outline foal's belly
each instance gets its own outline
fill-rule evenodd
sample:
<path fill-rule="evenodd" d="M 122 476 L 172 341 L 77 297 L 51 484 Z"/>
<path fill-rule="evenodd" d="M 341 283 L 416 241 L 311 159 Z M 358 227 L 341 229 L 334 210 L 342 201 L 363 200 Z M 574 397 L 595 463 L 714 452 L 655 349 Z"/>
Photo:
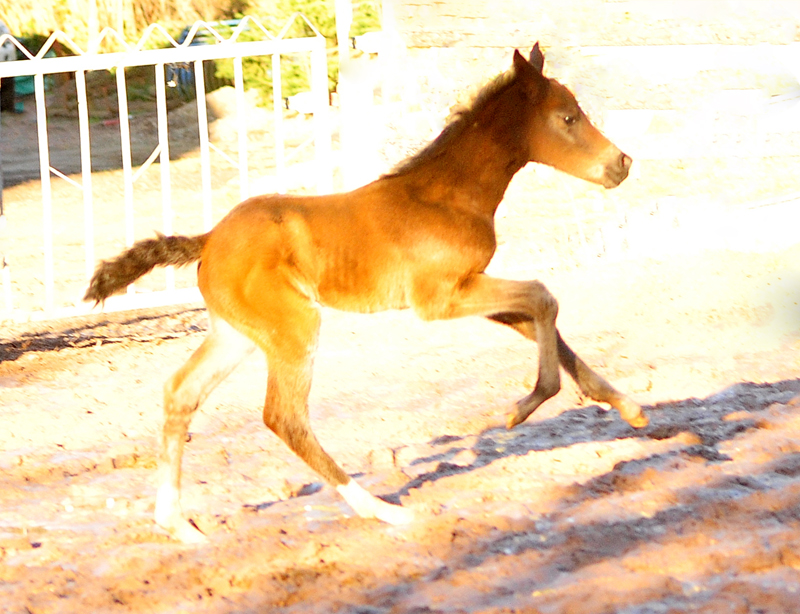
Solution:
<path fill-rule="evenodd" d="M 370 313 L 392 309 L 404 309 L 409 306 L 407 296 L 405 280 L 399 275 L 385 274 L 364 271 L 362 275 L 355 277 L 343 278 L 337 275 L 322 279 L 318 290 L 319 302 L 323 305 L 344 311 L 363 313 Z"/>

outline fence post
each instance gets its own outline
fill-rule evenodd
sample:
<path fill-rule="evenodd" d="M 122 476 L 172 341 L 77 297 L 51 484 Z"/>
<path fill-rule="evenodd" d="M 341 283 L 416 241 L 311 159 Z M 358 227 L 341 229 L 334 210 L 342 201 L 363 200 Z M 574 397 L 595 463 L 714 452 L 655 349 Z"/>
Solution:
<path fill-rule="evenodd" d="M 225 41 L 217 37 L 218 44 L 156 49 L 126 46 L 126 51 L 106 53 L 91 52 L 48 58 L 28 54 L 28 62 L 7 62 L 0 64 L 0 79 L 29 75 L 34 77 L 39 166 L 42 204 L 41 233 L 35 240 L 43 242 L 44 264 L 43 297 L 38 289 L 33 304 L 18 305 L 13 317 L 36 320 L 87 314 L 93 309 L 89 304 L 73 305 L 72 300 L 84 289 L 83 278 L 92 275 L 96 261 L 97 241 L 96 212 L 93 206 L 93 184 L 89 116 L 90 116 L 87 71 L 110 71 L 115 74 L 119 121 L 123 198 L 120 231 L 126 245 L 131 246 L 136 240 L 134 188 L 137 178 L 157 157 L 161 156 L 162 216 L 164 233 L 173 233 L 173 204 L 170 183 L 170 155 L 164 74 L 168 63 L 194 63 L 199 126 L 203 227 L 208 232 L 213 222 L 211 156 L 212 149 L 238 169 L 241 197 L 246 199 L 250 193 L 248 159 L 250 120 L 244 90 L 243 57 L 270 56 L 275 71 L 276 93 L 274 116 L 276 173 L 281 191 L 286 189 L 284 174 L 289 158 L 283 139 L 286 128 L 280 83 L 281 56 L 288 53 L 307 53 L 311 54 L 312 86 L 315 111 L 313 129 L 317 168 L 317 187 L 320 192 L 332 192 L 333 184 L 326 47 L 324 38 L 315 30 L 316 36 L 297 39 L 275 39 L 256 41 Z M 76 153 L 82 178 L 80 183 L 67 176 L 78 171 L 72 162 L 64 172 L 52 166 L 45 85 L 48 76 L 60 73 L 73 73 L 75 78 L 80 152 Z M 203 63 L 226 58 L 233 59 L 235 76 L 238 138 L 238 161 L 210 142 L 205 92 L 208 77 Z M 158 146 L 138 170 L 133 168 L 132 121 L 129 114 L 126 69 L 140 66 L 155 66 L 158 108 Z M 67 259 L 62 258 L 61 244 L 65 238 L 71 251 L 74 237 L 64 235 L 57 222 L 62 211 L 53 197 L 52 175 L 56 175 L 82 191 L 84 253 L 77 257 L 78 276 L 72 267 L 73 251 Z M 166 290 L 140 294 L 130 285 L 127 296 L 109 298 L 107 310 L 129 309 L 199 300 L 197 290 L 175 290 L 168 273 Z M 5 220 L 0 211 L 0 236 L 4 241 L 0 255 L 0 303 L 11 316 L 12 300 L 9 268 L 5 260 L 11 257 L 5 240 L 9 230 L 2 225 Z M 59 32 L 50 36 L 49 45 L 66 34 Z M 37 271 L 25 272 L 38 283 L 41 278 Z M 56 292 L 56 275 L 61 290 Z M 65 287 L 70 294 L 62 297 Z"/>
<path fill-rule="evenodd" d="M 319 194 L 327 194 L 333 192 L 333 160 L 331 139 L 327 63 L 327 53 L 324 39 L 318 39 L 316 46 L 311 53 L 312 90 L 314 98 L 314 112 L 313 116 L 314 128 L 315 153 L 317 168 L 317 190 Z"/>
<path fill-rule="evenodd" d="M 5 258 L 5 254 L 0 249 L 0 281 L 3 287 L 4 304 L 5 310 L 10 313 L 12 308 L 12 301 L 10 283 L 10 275 L 9 266 Z M 0 156 L 0 241 L 6 229 L 6 219 L 4 210 L 3 191 L 4 187 L 2 165 L 2 156 Z M 0 111 L 0 120 L 2 115 Z M 0 247 L 3 245 L 0 242 Z"/>
<path fill-rule="evenodd" d="M 237 119 L 238 141 L 238 159 L 240 186 L 240 199 L 245 200 L 250 196 L 249 189 L 248 164 L 247 108 L 244 90 L 243 61 L 241 56 L 237 56 L 234 60 L 234 80 L 236 95 Z"/>
<path fill-rule="evenodd" d="M 166 94 L 165 63 L 157 63 L 155 67 L 155 79 L 158 126 L 158 138 L 160 150 L 160 162 L 162 205 L 162 232 L 169 237 L 173 232 L 173 219 L 171 195 L 170 164 L 170 154 Z M 172 292 L 175 288 L 175 268 L 171 266 L 166 268 L 166 290 Z"/>
<path fill-rule="evenodd" d="M 89 129 L 89 115 L 85 75 L 85 71 L 79 69 L 75 74 L 77 99 L 78 103 L 82 178 L 81 184 L 83 193 L 84 211 L 85 270 L 86 280 L 90 279 L 95 265 L 93 203 L 90 138 Z"/>
<path fill-rule="evenodd" d="M 40 175 L 42 191 L 43 237 L 45 303 L 44 310 L 49 313 L 53 311 L 55 302 L 54 297 L 54 276 L 53 233 L 52 208 L 52 197 L 50 177 L 50 166 L 46 111 L 46 103 L 43 73 L 40 72 L 34 75 L 34 85 L 36 106 L 40 167 Z"/>
<path fill-rule="evenodd" d="M 286 190 L 286 183 L 284 175 L 285 169 L 285 152 L 283 128 L 283 110 L 282 79 L 280 63 L 281 57 L 279 53 L 272 54 L 272 69 L 273 103 L 275 146 L 275 170 L 277 193 L 284 193 Z"/>
<path fill-rule="evenodd" d="M 194 67 L 200 148 L 201 168 L 201 187 L 203 207 L 203 228 L 204 232 L 210 231 L 213 225 L 211 171 L 209 145 L 208 120 L 206 100 L 205 74 L 203 60 L 195 60 Z"/>

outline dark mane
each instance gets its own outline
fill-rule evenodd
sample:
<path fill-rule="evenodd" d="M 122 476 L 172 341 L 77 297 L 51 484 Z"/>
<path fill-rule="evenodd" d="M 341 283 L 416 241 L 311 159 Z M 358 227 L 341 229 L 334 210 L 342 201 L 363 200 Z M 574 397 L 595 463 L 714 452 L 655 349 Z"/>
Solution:
<path fill-rule="evenodd" d="M 437 137 L 418 152 L 402 161 L 382 177 L 394 177 L 403 175 L 413 170 L 442 153 L 450 143 L 463 133 L 473 123 L 475 118 L 487 105 L 491 101 L 512 86 L 516 80 L 516 72 L 512 69 L 499 75 L 480 89 L 472 99 L 472 101 L 452 112 L 445 127 Z"/>

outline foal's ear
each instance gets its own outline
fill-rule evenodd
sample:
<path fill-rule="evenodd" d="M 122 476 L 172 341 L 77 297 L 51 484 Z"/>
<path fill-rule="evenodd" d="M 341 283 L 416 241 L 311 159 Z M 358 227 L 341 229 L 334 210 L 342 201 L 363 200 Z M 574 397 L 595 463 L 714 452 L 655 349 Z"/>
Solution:
<path fill-rule="evenodd" d="M 515 73 L 524 85 L 530 96 L 536 98 L 541 94 L 543 85 L 546 81 L 542 74 L 541 69 L 524 58 L 518 50 L 515 50 L 513 60 Z M 538 51 L 538 45 L 533 49 Z"/>
<path fill-rule="evenodd" d="M 543 72 L 544 60 L 544 56 L 537 41 L 533 47 L 530 56 L 530 64 L 534 66 L 538 70 L 539 74 Z"/>
<path fill-rule="evenodd" d="M 519 50 L 515 49 L 513 59 L 513 64 L 515 71 L 517 75 L 521 75 L 530 74 L 531 70 L 531 66 L 529 62 L 523 57 Z"/>
<path fill-rule="evenodd" d="M 540 76 L 542 76 L 544 61 L 544 57 L 537 42 L 533 48 L 530 55 L 530 61 L 525 59 L 519 51 L 520 50 L 515 50 L 514 55 L 514 66 L 517 74 L 527 74 L 532 75 L 536 73 Z"/>

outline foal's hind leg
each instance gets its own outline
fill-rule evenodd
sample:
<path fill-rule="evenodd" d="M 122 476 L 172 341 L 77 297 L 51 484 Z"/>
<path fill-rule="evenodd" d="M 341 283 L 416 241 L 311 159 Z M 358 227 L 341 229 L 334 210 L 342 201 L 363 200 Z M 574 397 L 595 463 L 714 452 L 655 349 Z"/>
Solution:
<path fill-rule="evenodd" d="M 409 523 L 413 518 L 412 511 L 387 503 L 370 494 L 349 477 L 324 450 L 311 430 L 307 402 L 311 381 L 311 355 L 297 361 L 288 361 L 271 352 L 269 356 L 267 397 L 264 410 L 264 422 L 274 432 L 310 467 L 335 488 L 360 517 L 377 518 L 391 524 Z"/>
<path fill-rule="evenodd" d="M 411 511 L 378 499 L 362 488 L 344 472 L 324 450 L 311 430 L 309 418 L 308 403 L 312 374 L 313 354 L 316 348 L 320 319 L 319 310 L 293 288 L 282 287 L 277 284 L 263 284 L 270 291 L 263 301 L 253 301 L 261 307 L 257 310 L 244 308 L 239 315 L 248 335 L 252 337 L 265 352 L 268 364 L 268 384 L 263 416 L 265 424 L 277 435 L 310 467 L 334 487 L 360 517 L 376 518 L 392 524 L 406 523 L 414 519 Z M 281 308 L 265 308 L 271 302 Z"/>
<path fill-rule="evenodd" d="M 249 339 L 232 328 L 222 319 L 211 314 L 211 327 L 208 336 L 187 362 L 166 382 L 164 390 L 164 420 L 161 449 L 159 457 L 159 485 L 155 513 L 155 521 L 177 539 L 185 543 L 202 542 L 206 537 L 183 517 L 180 500 L 181 460 L 190 420 L 199 405 L 211 392 L 255 347 Z"/>

